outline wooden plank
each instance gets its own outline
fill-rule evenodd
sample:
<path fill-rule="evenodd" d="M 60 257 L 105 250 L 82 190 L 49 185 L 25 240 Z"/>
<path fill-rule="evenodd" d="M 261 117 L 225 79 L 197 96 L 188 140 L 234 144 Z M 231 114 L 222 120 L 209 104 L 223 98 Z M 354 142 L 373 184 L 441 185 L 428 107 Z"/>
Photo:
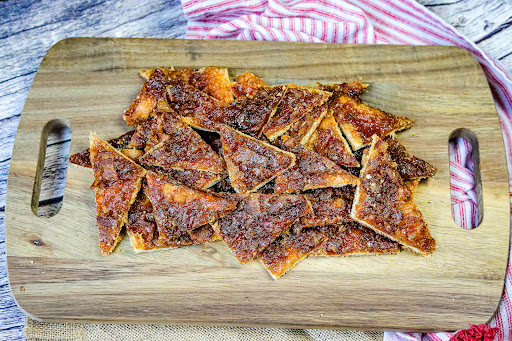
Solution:
<path fill-rule="evenodd" d="M 485 78 L 478 64 L 468 53 L 456 48 L 423 46 L 381 46 L 256 42 L 76 38 L 63 41 L 52 48 L 43 61 L 32 86 L 21 118 L 12 158 L 7 197 L 6 233 L 9 276 L 15 297 L 23 309 L 38 319 L 58 321 L 85 321 L 338 328 L 432 330 L 452 330 L 487 321 L 494 313 L 501 295 L 508 255 L 509 226 L 508 180 L 504 148 L 494 104 Z M 39 141 L 42 129 L 51 119 L 67 119 L 72 127 L 71 153 L 87 148 L 89 131 L 94 130 L 103 138 L 115 137 L 127 130 L 121 115 L 143 84 L 136 72 L 140 69 L 163 65 L 195 67 L 216 65 L 228 67 L 231 75 L 250 70 L 272 84 L 283 82 L 310 84 L 362 78 L 372 86 L 364 98 L 369 103 L 394 113 L 414 118 L 417 126 L 399 135 L 399 139 L 413 153 L 433 163 L 440 170 L 435 178 L 421 184 L 415 197 L 438 243 L 438 250 L 427 260 L 406 251 L 396 256 L 340 258 L 309 258 L 277 282 L 272 280 L 259 261 L 240 266 L 223 242 L 146 254 L 135 254 L 126 239 L 112 256 L 102 257 L 98 252 L 94 194 L 89 188 L 92 177 L 90 170 L 71 166 L 68 171 L 63 207 L 53 218 L 35 218 L 30 205 L 38 153 L 33 141 Z M 456 227 L 451 216 L 449 184 L 448 139 L 455 128 L 470 128 L 479 138 L 484 210 L 483 224 L 471 232 Z"/>
<path fill-rule="evenodd" d="M 485 0 L 481 1 L 477 0 L 470 1 L 450 0 L 419 0 L 418 2 L 422 4 L 445 20 L 476 44 L 492 57 L 501 61 L 509 70 L 512 69 L 512 41 L 510 37 L 512 33 L 512 2 L 499 0 Z"/>

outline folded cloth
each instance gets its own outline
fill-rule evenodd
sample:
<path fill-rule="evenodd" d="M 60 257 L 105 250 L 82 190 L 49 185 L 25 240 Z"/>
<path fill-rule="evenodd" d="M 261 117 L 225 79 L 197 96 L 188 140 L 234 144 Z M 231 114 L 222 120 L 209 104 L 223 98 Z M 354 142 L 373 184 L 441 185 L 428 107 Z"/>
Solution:
<path fill-rule="evenodd" d="M 284 41 L 379 44 L 451 45 L 466 49 L 479 61 L 486 75 L 493 94 L 503 131 L 509 167 L 511 169 L 512 149 L 512 76 L 501 64 L 488 56 L 478 47 L 437 16 L 418 3 L 408 0 L 251 0 L 247 1 L 229 0 L 182 0 L 184 13 L 188 21 L 186 38 L 197 39 L 279 40 Z M 464 228 L 472 228 L 478 225 L 477 205 L 472 174 L 471 145 L 462 139 L 458 139 L 451 144 L 452 210 L 458 224 Z M 512 304 L 510 300 L 512 280 L 512 270 L 509 262 L 503 299 L 495 316 L 489 325 L 498 328 L 497 338 L 501 340 L 512 338 Z M 448 340 L 454 335 L 449 333 L 423 334 L 415 333 L 385 333 L 385 340 Z"/>

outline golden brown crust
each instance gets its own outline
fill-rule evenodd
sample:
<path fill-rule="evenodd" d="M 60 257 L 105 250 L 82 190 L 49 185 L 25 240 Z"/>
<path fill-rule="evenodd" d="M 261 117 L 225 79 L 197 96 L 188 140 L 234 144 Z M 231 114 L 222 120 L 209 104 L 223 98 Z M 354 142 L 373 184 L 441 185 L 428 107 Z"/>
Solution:
<path fill-rule="evenodd" d="M 164 172 L 160 169 L 156 168 L 148 168 L 155 172 L 164 174 L 164 175 L 176 180 L 185 185 L 193 188 L 205 190 L 215 185 L 223 179 L 227 174 L 219 174 L 194 170 L 177 170 L 171 169 Z"/>
<path fill-rule="evenodd" d="M 370 255 L 390 253 L 396 253 L 400 252 L 400 245 L 376 233 L 372 230 L 356 222 L 349 222 L 351 223 L 342 224 L 328 230 L 328 236 L 310 255 L 335 256 L 364 255 Z"/>
<path fill-rule="evenodd" d="M 139 160 L 144 154 L 145 153 L 141 150 L 134 148 L 126 148 L 124 149 L 119 149 L 119 150 L 122 154 L 126 156 L 136 163 L 139 164 L 140 164 Z"/>
<path fill-rule="evenodd" d="M 227 105 L 216 103 L 205 103 L 201 105 L 194 111 L 193 116 L 183 117 L 184 121 L 188 124 L 198 129 L 209 131 L 218 131 L 218 124 L 224 124 L 253 137 L 259 137 L 263 129 L 269 120 L 275 113 L 284 93 L 285 88 L 280 85 L 275 87 L 262 87 L 253 92 L 250 96 L 241 98 Z"/>
<path fill-rule="evenodd" d="M 231 91 L 231 83 L 229 77 L 228 70 L 225 68 L 221 68 L 213 66 L 209 66 L 199 70 L 197 73 L 192 73 L 190 84 L 195 87 L 205 92 L 222 103 L 227 104 L 231 103 L 233 100 L 233 95 Z"/>
<path fill-rule="evenodd" d="M 327 113 L 328 109 L 327 101 L 321 105 L 319 105 L 308 111 L 304 117 L 292 125 L 290 129 L 287 131 L 287 135 L 295 139 L 305 146 L 309 140 L 314 132 L 315 132 Z"/>
<path fill-rule="evenodd" d="M 130 131 L 116 138 L 109 140 L 108 143 L 113 147 L 120 150 L 122 153 L 124 149 L 129 149 L 130 141 L 135 131 Z M 89 148 L 81 152 L 76 153 L 70 156 L 70 162 L 77 165 L 84 167 L 90 168 L 92 167 L 90 159 L 90 148 Z M 131 156 L 138 156 L 130 151 L 124 154 L 136 162 L 138 161 L 133 159 Z"/>
<path fill-rule="evenodd" d="M 290 233 L 284 233 L 265 249 L 261 254 L 261 259 L 264 265 L 274 279 L 277 279 L 284 274 L 299 262 L 305 258 L 325 240 L 326 235 L 321 229 L 305 228 L 296 234 Z"/>
<path fill-rule="evenodd" d="M 351 208 L 354 196 L 355 189 L 352 185 L 340 188 L 326 188 L 307 191 L 304 194 L 311 204 L 314 215 L 311 217 L 303 217 L 300 222 L 303 227 L 310 227 L 327 225 L 348 222 L 353 220 L 350 215 Z"/>
<path fill-rule="evenodd" d="M 432 177 L 436 174 L 437 168 L 427 162 L 408 153 L 403 145 L 393 138 L 389 137 L 384 139 L 388 145 L 388 151 L 392 159 L 397 165 L 397 169 L 403 179 L 418 179 Z"/>
<path fill-rule="evenodd" d="M 227 171 L 225 163 L 219 155 L 202 139 L 200 135 L 188 126 L 178 115 L 171 111 L 160 111 L 150 118 L 143 124 L 137 128 L 137 133 L 133 136 L 132 142 L 140 147 L 143 143 L 146 148 L 146 152 L 140 161 L 143 166 L 157 166 L 163 169 L 168 170 L 172 169 L 183 170 L 189 169 L 193 170 L 204 171 L 221 174 Z"/>
<path fill-rule="evenodd" d="M 291 84 L 286 85 L 286 91 L 280 104 L 276 112 L 271 118 L 263 130 L 263 132 L 270 141 L 272 141 L 286 132 L 297 122 L 303 118 L 310 110 L 326 102 L 331 93 L 308 87 Z"/>
<path fill-rule="evenodd" d="M 135 99 L 125 112 L 123 118 L 128 126 L 134 126 L 140 124 L 148 117 L 160 98 L 162 98 L 170 82 L 169 78 L 164 69 L 157 68 L 154 71 L 142 87 Z"/>
<path fill-rule="evenodd" d="M 239 132 L 226 126 L 222 125 L 220 128 L 220 132 L 224 156 L 227 166 L 231 184 L 238 193 L 248 193 L 253 192 L 295 164 L 295 157 L 292 153 L 281 150 L 276 147 Z"/>
<path fill-rule="evenodd" d="M 284 231 L 302 216 L 310 213 L 310 209 L 304 196 L 298 195 L 251 194 L 223 194 L 225 198 L 238 201 L 238 206 L 233 212 L 225 217 L 218 220 L 220 237 L 234 253 L 240 263 L 247 263 L 255 257 L 273 241 Z"/>
<path fill-rule="evenodd" d="M 363 158 L 363 168 L 360 175 L 361 183 L 357 188 L 351 214 L 352 218 L 373 229 L 378 233 L 398 242 L 420 254 L 429 255 L 435 250 L 436 244 L 432 237 L 419 209 L 413 202 L 410 188 L 401 177 L 397 170 L 397 165 L 392 160 L 387 151 L 388 144 L 375 135 L 366 161 Z"/>
<path fill-rule="evenodd" d="M 223 174 L 227 172 L 226 166 L 223 160 L 213 151 L 211 147 L 202 140 L 195 132 L 191 130 L 192 134 L 197 135 L 192 138 L 187 137 L 183 135 L 163 141 L 147 151 L 140 160 L 140 163 L 145 166 L 156 166 L 166 170 L 174 169 L 177 170 L 190 170 L 205 171 L 217 174 Z"/>
<path fill-rule="evenodd" d="M 170 107 L 180 115 L 186 117 L 193 117 L 205 110 L 208 110 L 209 106 L 222 106 L 222 103 L 218 100 L 205 92 L 198 89 L 182 79 L 178 78 L 173 80 L 167 91 L 167 100 Z"/>
<path fill-rule="evenodd" d="M 317 129 L 312 134 L 306 145 L 317 153 L 332 160 L 337 164 L 349 167 L 359 167 L 361 166 L 352 152 L 348 143 L 344 137 L 338 125 L 333 116 L 332 109 L 329 109 Z"/>
<path fill-rule="evenodd" d="M 159 241 L 159 231 L 153 216 L 153 208 L 149 199 L 144 193 L 147 192 L 147 186 L 143 186 L 143 190 L 140 191 L 130 210 L 126 227 L 132 246 L 136 252 L 151 251 L 161 249 L 174 248 L 182 246 L 211 242 L 217 240 L 218 236 L 210 224 L 203 225 L 193 230 L 188 233 L 161 243 Z"/>
<path fill-rule="evenodd" d="M 146 171 L 107 143 L 101 140 L 95 135 L 91 133 L 90 138 L 90 150 L 92 169 L 93 167 L 95 181 L 91 187 L 96 189 L 97 222 L 99 230 L 100 251 L 104 255 L 111 253 L 121 238 L 121 229 L 125 225 L 130 207 L 135 200 L 140 188 L 142 180 Z"/>
<path fill-rule="evenodd" d="M 231 92 L 229 76 L 227 69 L 212 66 L 208 66 L 197 71 L 187 68 L 175 70 L 174 68 L 164 69 L 166 68 L 160 68 L 170 80 L 179 81 L 183 81 L 215 98 L 223 103 L 228 104 L 233 100 L 233 95 Z M 153 73 L 157 69 L 148 69 L 140 71 L 140 75 L 147 80 Z"/>
<path fill-rule="evenodd" d="M 363 84 L 359 82 L 352 82 L 336 84 L 328 84 L 324 85 L 320 83 L 317 83 L 316 87 L 321 90 L 331 92 L 333 99 L 336 99 L 343 95 L 349 96 L 355 98 L 359 98 L 362 92 L 366 90 L 369 84 Z"/>
<path fill-rule="evenodd" d="M 411 127 L 414 123 L 411 119 L 404 117 L 396 116 L 375 108 L 369 106 L 358 100 L 348 96 L 342 95 L 333 107 L 333 114 L 341 129 L 351 145 L 353 150 L 357 150 L 365 146 L 370 145 L 374 134 L 382 138 L 394 132 L 402 130 Z"/>
<path fill-rule="evenodd" d="M 205 224 L 210 223 L 228 214 L 236 208 L 236 201 L 224 199 L 210 192 L 195 189 L 181 184 L 163 176 L 153 172 L 148 172 L 147 178 L 148 188 L 148 196 L 154 209 L 154 217 L 159 230 L 159 242 L 163 242 L 189 232 Z"/>
<path fill-rule="evenodd" d="M 245 72 L 244 74 L 237 76 L 236 82 L 231 84 L 231 88 L 232 92 L 236 98 L 240 98 L 253 95 L 257 92 L 259 88 L 267 87 L 267 84 L 262 80 L 253 74 L 249 72 Z"/>
<path fill-rule="evenodd" d="M 317 154 L 309 148 L 303 146 L 296 140 L 284 134 L 278 142 L 280 148 L 294 154 L 296 158 L 296 164 L 276 177 L 275 193 L 294 193 L 306 190 L 329 187 L 339 187 L 349 185 L 356 185 L 360 182 L 358 178 L 337 166 L 334 162 Z"/>

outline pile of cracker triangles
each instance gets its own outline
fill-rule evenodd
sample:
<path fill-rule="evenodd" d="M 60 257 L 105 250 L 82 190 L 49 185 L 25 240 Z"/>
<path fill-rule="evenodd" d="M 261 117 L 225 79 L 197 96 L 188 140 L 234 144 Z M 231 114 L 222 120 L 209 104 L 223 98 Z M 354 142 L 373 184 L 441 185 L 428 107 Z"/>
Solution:
<path fill-rule="evenodd" d="M 398 253 L 401 245 L 427 256 L 435 250 L 435 243 L 419 210 L 412 200 L 420 179 L 435 175 L 435 167 L 409 154 L 395 138 L 395 132 L 411 127 L 414 121 L 404 117 L 395 116 L 364 104 L 359 97 L 367 86 L 358 82 L 309 87 L 290 84 L 270 86 L 248 71 L 231 82 L 226 68 L 208 67 L 200 70 L 158 68 L 141 72 L 146 81 L 137 97 L 124 114 L 125 122 L 136 129 L 106 143 L 91 133 L 90 148 L 71 157 L 71 162 L 94 170 L 100 249 L 103 255 L 110 254 L 121 238 L 125 227 L 135 251 L 149 251 L 223 240 L 242 264 L 259 257 L 272 276 L 277 278 L 308 255 L 336 255 Z"/>

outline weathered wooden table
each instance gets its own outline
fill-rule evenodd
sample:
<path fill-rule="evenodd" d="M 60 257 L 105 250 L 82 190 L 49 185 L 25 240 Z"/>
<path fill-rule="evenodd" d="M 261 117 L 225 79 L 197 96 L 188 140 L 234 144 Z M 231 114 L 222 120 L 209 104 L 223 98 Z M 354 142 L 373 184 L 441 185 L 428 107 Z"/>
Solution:
<path fill-rule="evenodd" d="M 59 40 L 75 36 L 179 38 L 185 35 L 186 22 L 179 2 L 175 0 L 156 0 L 145 2 L 132 0 L 92 1 L 65 0 L 21 1 L 8 0 L 0 2 L 0 55 L 0 140 L 0 340 L 12 340 L 21 339 L 25 317 L 15 304 L 10 292 L 5 265 L 4 221 L 6 179 L 8 174 L 10 157 L 18 123 L 25 99 L 38 66 L 48 49 Z M 492 56 L 502 61 L 510 70 L 512 67 L 512 0 L 420 0 L 420 2 L 458 29 Z M 43 193 L 40 202 L 42 210 L 51 211 L 59 197 L 59 189 L 54 188 Z M 58 146 L 68 143 L 65 133 L 48 142 Z M 57 171 L 48 172 L 48 177 L 58 177 L 62 175 Z M 35 149 L 40 141 L 34 141 Z"/>

